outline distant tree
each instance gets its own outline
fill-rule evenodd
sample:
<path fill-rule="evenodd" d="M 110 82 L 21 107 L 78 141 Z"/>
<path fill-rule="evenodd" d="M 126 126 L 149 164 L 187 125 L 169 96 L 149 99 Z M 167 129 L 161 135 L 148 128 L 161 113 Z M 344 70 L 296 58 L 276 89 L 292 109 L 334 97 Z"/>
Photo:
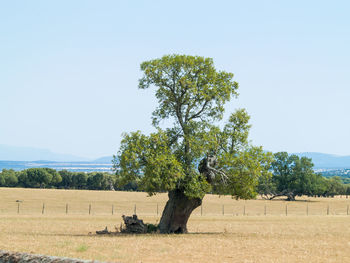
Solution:
<path fill-rule="evenodd" d="M 13 169 L 3 169 L 1 173 L 0 180 L 0 185 L 3 186 L 9 187 L 13 187 L 17 186 L 18 182 L 18 179 L 16 173 Z"/>
<path fill-rule="evenodd" d="M 347 196 L 350 195 L 350 185 L 347 185 L 346 188 L 346 194 Z"/>
<path fill-rule="evenodd" d="M 113 185 L 113 183 L 114 183 L 112 178 L 111 175 L 104 173 L 101 172 L 91 173 L 90 175 L 87 182 L 88 188 L 92 190 L 110 190 L 111 184 Z"/>
<path fill-rule="evenodd" d="M 313 164 L 311 159 L 306 157 L 302 157 L 300 158 L 296 155 L 289 155 L 285 152 L 279 152 L 274 155 L 275 160 L 272 164 L 273 174 L 272 181 L 275 185 L 274 191 L 271 191 L 271 198 L 274 198 L 278 196 L 286 196 L 288 201 L 294 201 L 296 196 L 307 195 L 314 195 L 319 194 L 321 190 L 322 182 L 319 175 L 316 175 L 313 170 Z"/>
<path fill-rule="evenodd" d="M 313 189 L 312 193 L 308 194 L 310 196 L 324 196 L 327 189 L 327 179 L 320 174 L 318 173 L 316 174 L 314 174 L 314 176 L 312 180 L 313 184 Z"/>
<path fill-rule="evenodd" d="M 340 177 L 336 176 L 335 176 L 327 179 L 326 180 L 326 190 L 324 195 L 333 197 L 336 195 L 341 195 L 346 194 L 346 188 L 344 184 L 342 182 Z"/>
<path fill-rule="evenodd" d="M 41 168 L 32 168 L 21 171 L 19 178 L 20 184 L 24 186 L 24 187 L 39 188 L 44 188 L 48 186 L 51 182 L 53 176 L 52 175 L 48 170 Z"/>
<path fill-rule="evenodd" d="M 62 178 L 58 172 L 54 173 L 51 181 L 50 184 L 51 187 L 58 187 L 61 182 L 62 182 Z"/>
<path fill-rule="evenodd" d="M 5 177 L 1 171 L 0 173 L 0 185 L 1 187 L 5 187 L 6 186 L 5 181 Z"/>
<path fill-rule="evenodd" d="M 87 189 L 88 176 L 89 175 L 83 172 L 77 172 L 72 178 L 72 182 L 75 188 L 78 189 Z"/>
<path fill-rule="evenodd" d="M 73 173 L 67 170 L 62 170 L 58 172 L 61 177 L 62 180 L 61 181 L 58 185 L 58 187 L 66 189 L 75 189 L 75 185 L 73 183 Z"/>
<path fill-rule="evenodd" d="M 13 187 L 17 186 L 18 182 L 18 177 L 17 179 L 16 171 L 12 169 L 6 170 L 8 169 L 4 169 L 2 172 L 3 175 L 5 180 L 5 185 L 8 187 Z"/>
<path fill-rule="evenodd" d="M 46 183 L 46 186 L 53 188 L 58 187 L 62 180 L 62 178 L 58 172 L 54 169 L 48 168 L 40 168 L 44 171 L 51 175 L 51 179 L 50 181 Z"/>
<path fill-rule="evenodd" d="M 159 232 L 164 233 L 182 233 L 187 232 L 187 222 L 193 210 L 201 205 L 204 195 L 208 192 L 224 194 L 229 194 L 236 198 L 250 199 L 256 196 L 256 186 L 261 175 L 269 173 L 271 156 L 259 147 L 253 147 L 248 144 L 247 140 L 249 128 L 249 116 L 245 110 L 239 110 L 232 114 L 222 130 L 214 123 L 223 119 L 224 104 L 237 94 L 238 85 L 233 79 L 233 74 L 216 70 L 212 59 L 200 57 L 180 55 L 171 55 L 142 63 L 141 68 L 143 75 L 139 82 L 139 89 L 156 88 L 155 95 L 158 101 L 158 106 L 153 113 L 153 124 L 157 131 L 147 136 L 138 131 L 128 134 L 124 134 L 118 154 L 114 159 L 114 167 L 121 186 L 131 182 L 139 182 L 139 187 L 151 195 L 161 192 L 168 192 L 169 199 L 164 209 L 159 225 Z M 171 128 L 161 129 L 160 124 L 165 119 L 171 119 L 174 124 Z"/>

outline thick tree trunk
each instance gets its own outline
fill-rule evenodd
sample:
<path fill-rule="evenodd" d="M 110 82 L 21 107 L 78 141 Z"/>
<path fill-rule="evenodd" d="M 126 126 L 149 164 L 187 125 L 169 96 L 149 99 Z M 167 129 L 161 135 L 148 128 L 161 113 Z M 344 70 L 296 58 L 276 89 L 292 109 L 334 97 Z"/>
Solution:
<path fill-rule="evenodd" d="M 187 233 L 187 223 L 189 218 L 191 214 L 194 209 L 201 205 L 203 199 L 197 198 L 189 199 L 182 191 L 178 190 L 173 190 L 168 193 L 169 199 L 166 204 L 158 227 L 161 234 L 162 233 Z"/>

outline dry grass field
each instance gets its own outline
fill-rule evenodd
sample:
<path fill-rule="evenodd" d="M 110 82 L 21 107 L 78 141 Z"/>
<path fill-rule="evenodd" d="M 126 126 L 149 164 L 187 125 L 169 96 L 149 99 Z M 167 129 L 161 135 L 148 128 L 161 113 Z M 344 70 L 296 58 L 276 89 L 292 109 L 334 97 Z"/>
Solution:
<path fill-rule="evenodd" d="M 100 230 L 107 226 L 111 230 L 120 225 L 122 214 L 131 215 L 136 207 L 137 214 L 147 222 L 155 223 L 158 221 L 167 198 L 166 193 L 150 197 L 144 193 L 97 191 L 0 188 L 0 249 L 58 256 L 62 256 L 113 262 L 350 262 L 350 217 L 348 210 L 350 200 L 344 197 L 328 198 L 300 198 L 295 202 L 255 200 L 237 201 L 230 198 L 207 195 L 204 200 L 203 207 L 196 210 L 191 217 L 188 225 L 190 234 L 182 235 L 158 235 L 154 234 L 138 235 L 99 236 L 94 234 L 96 230 Z M 68 204 L 68 212 L 66 215 L 66 204 Z M 91 208 L 89 215 L 89 204 Z M 43 202 L 45 207 L 43 212 Z"/>

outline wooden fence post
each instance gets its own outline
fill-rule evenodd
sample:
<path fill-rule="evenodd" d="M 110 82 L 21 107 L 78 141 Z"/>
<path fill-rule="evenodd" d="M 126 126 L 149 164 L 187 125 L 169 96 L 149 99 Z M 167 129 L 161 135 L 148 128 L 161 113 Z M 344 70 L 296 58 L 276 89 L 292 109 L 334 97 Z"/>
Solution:
<path fill-rule="evenodd" d="M 114 205 L 112 203 L 112 215 L 114 215 Z"/>
<path fill-rule="evenodd" d="M 266 217 L 266 203 L 264 206 L 264 214 Z"/>
<path fill-rule="evenodd" d="M 309 207 L 307 203 L 306 211 L 307 217 L 309 214 Z"/>
<path fill-rule="evenodd" d="M 134 215 L 136 215 L 136 203 L 134 206 Z"/>
<path fill-rule="evenodd" d="M 203 214 L 203 204 L 201 204 L 201 217 Z"/>
<path fill-rule="evenodd" d="M 68 214 L 68 202 L 66 205 L 66 214 Z"/>
<path fill-rule="evenodd" d="M 91 213 L 91 204 L 89 204 L 89 216 Z"/>
<path fill-rule="evenodd" d="M 349 205 L 347 205 L 347 215 L 349 215 Z"/>
<path fill-rule="evenodd" d="M 45 203 L 43 203 L 42 210 L 42 214 L 44 214 L 45 207 Z"/>
<path fill-rule="evenodd" d="M 286 204 L 285 209 L 285 213 L 287 217 L 288 214 L 288 205 Z"/>
<path fill-rule="evenodd" d="M 327 215 L 329 215 L 329 205 L 328 203 L 327 210 Z"/>
<path fill-rule="evenodd" d="M 243 214 L 245 217 L 246 211 L 246 206 L 244 205 Z"/>
<path fill-rule="evenodd" d="M 17 212 L 19 215 L 20 209 L 20 203 L 18 202 Z"/>

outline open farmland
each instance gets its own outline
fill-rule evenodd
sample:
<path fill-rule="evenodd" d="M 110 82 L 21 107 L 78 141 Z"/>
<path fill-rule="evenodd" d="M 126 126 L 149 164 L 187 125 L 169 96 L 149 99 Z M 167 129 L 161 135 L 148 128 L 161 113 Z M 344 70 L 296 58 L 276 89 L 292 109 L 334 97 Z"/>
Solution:
<path fill-rule="evenodd" d="M 96 230 L 101 230 L 106 226 L 111 230 L 120 225 L 122 214 L 132 215 L 136 206 L 136 213 L 147 222 L 156 223 L 159 219 L 163 207 L 167 199 L 166 193 L 150 197 L 144 193 L 130 192 L 90 191 L 0 188 L 0 249 L 25 252 L 118 262 L 350 262 L 350 217 L 348 207 L 350 200 L 344 197 L 328 198 L 300 198 L 295 202 L 285 202 L 280 200 L 270 201 L 261 200 L 237 201 L 230 198 L 207 195 L 204 200 L 203 207 L 195 210 L 188 224 L 190 234 L 182 235 L 139 235 L 98 236 L 94 234 Z"/>

